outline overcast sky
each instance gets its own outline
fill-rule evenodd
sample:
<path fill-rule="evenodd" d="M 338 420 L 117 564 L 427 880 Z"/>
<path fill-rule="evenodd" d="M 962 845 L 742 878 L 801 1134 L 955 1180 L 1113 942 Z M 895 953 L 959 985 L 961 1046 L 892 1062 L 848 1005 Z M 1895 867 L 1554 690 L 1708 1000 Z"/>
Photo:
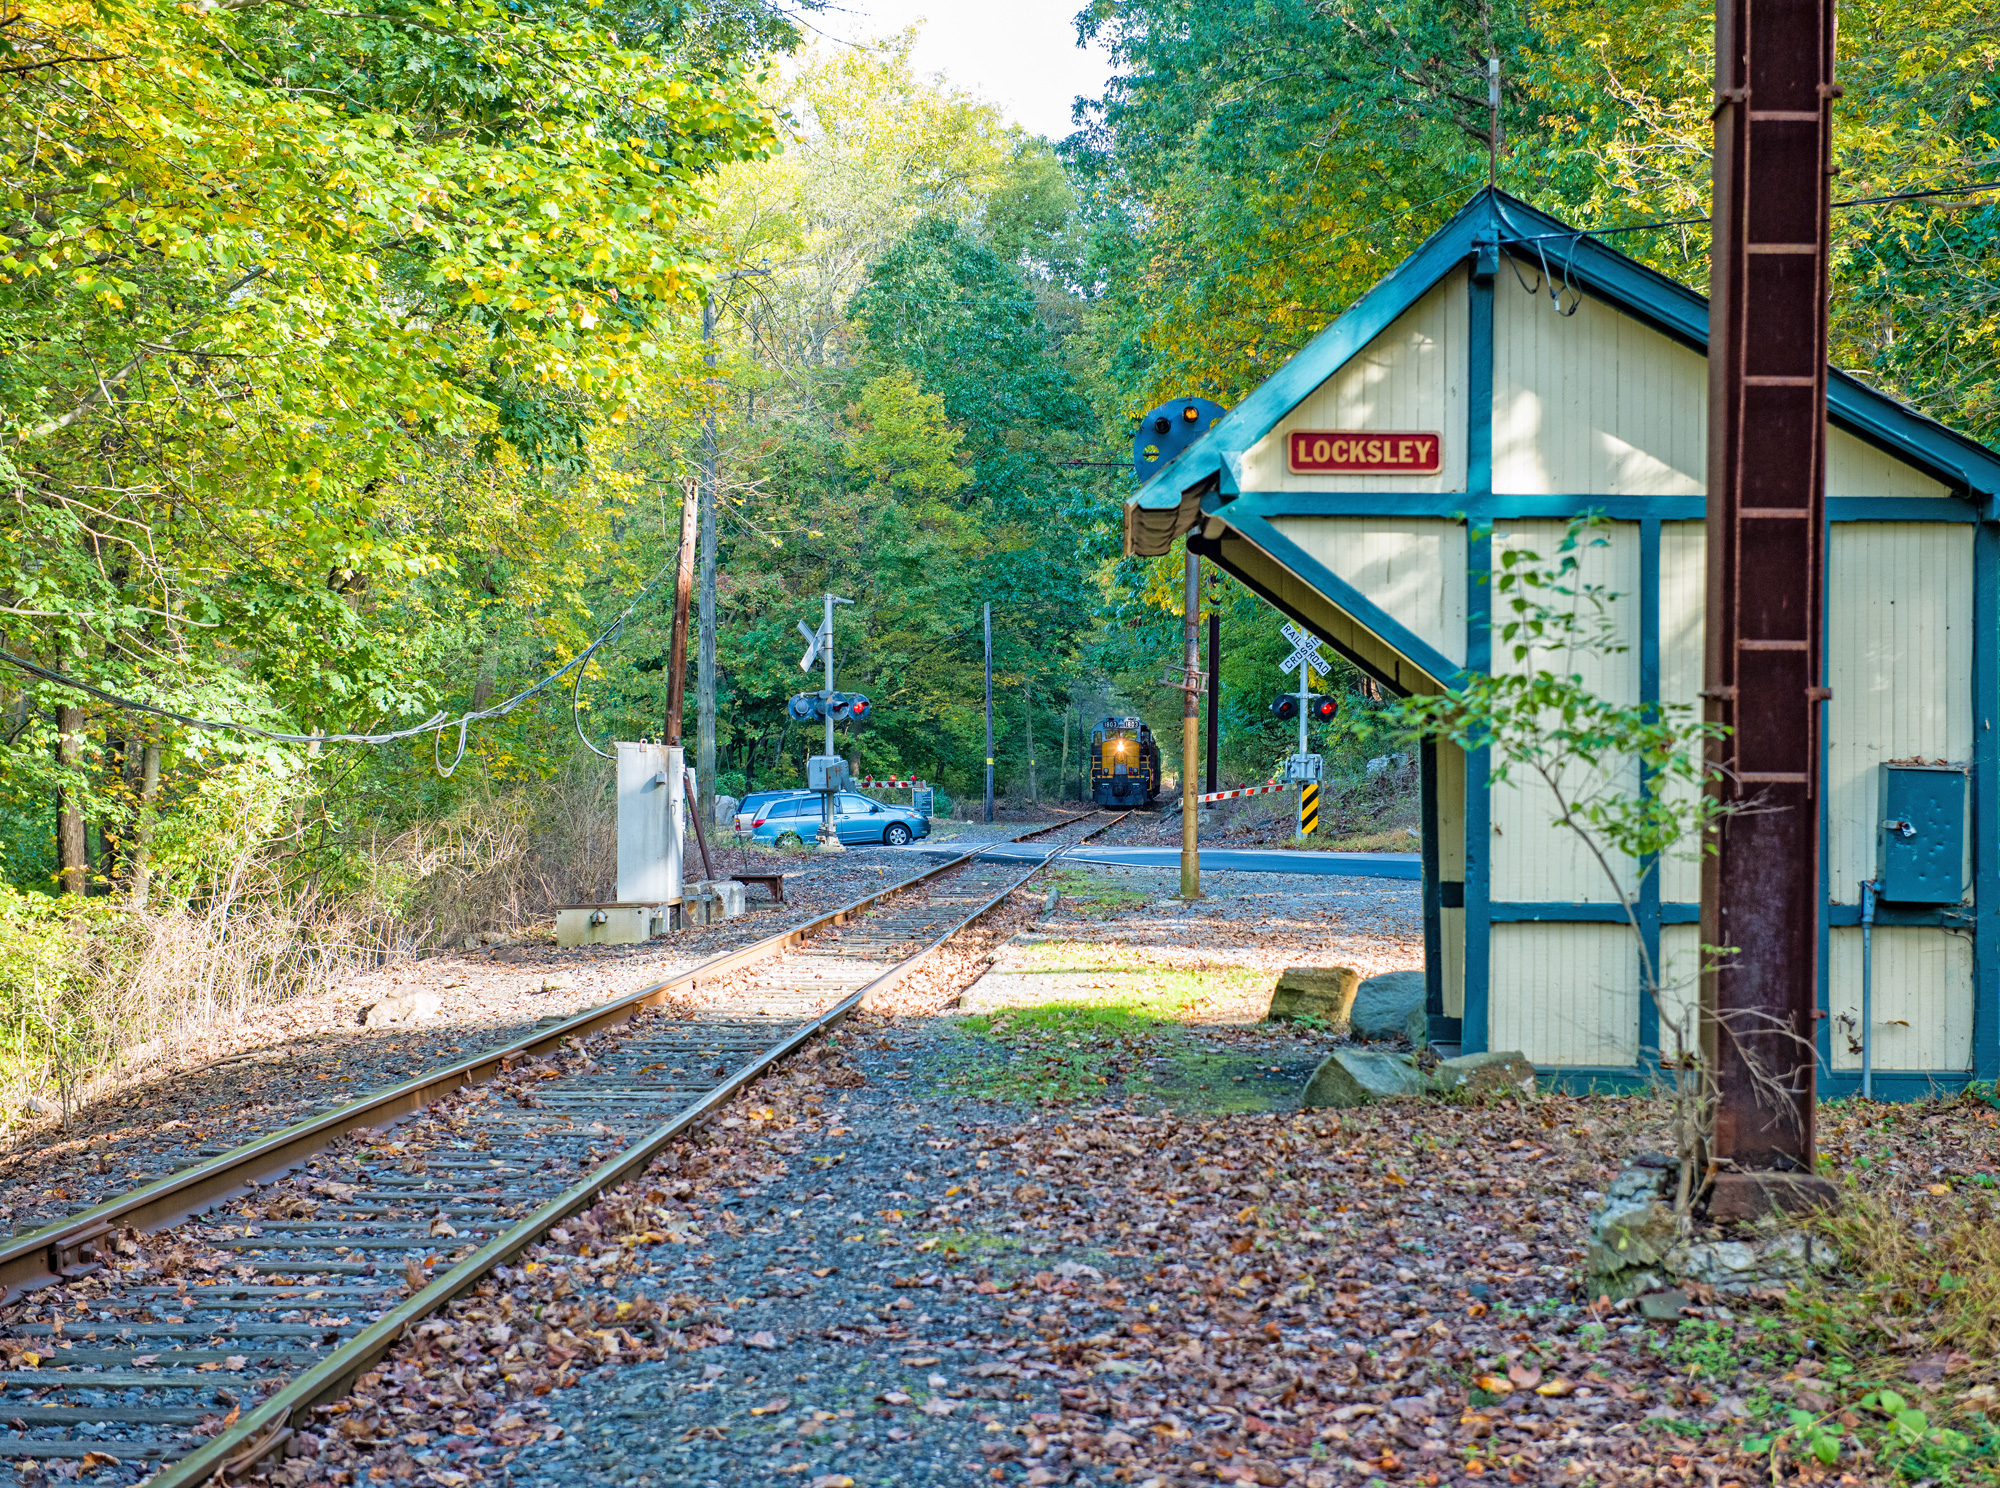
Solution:
<path fill-rule="evenodd" d="M 943 73 L 954 86 L 998 105 L 1011 120 L 1036 133 L 1059 140 L 1072 131 L 1070 112 L 1075 96 L 1099 97 L 1110 68 L 1101 49 L 1079 50 L 1073 20 L 1085 0 L 856 0 L 833 0 L 826 11 L 806 18 L 826 34 L 852 43 L 898 32 L 915 22 L 924 22 L 913 58 L 919 74 Z"/>

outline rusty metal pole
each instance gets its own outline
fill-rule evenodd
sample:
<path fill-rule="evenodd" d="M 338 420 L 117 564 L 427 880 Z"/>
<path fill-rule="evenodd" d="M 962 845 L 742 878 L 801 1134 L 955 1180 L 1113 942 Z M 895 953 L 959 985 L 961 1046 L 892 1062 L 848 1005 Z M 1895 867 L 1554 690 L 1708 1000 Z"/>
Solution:
<path fill-rule="evenodd" d="M 1182 845 L 1180 869 L 1180 898 L 1190 902 L 1201 898 L 1197 825 L 1199 808 L 1197 775 L 1200 681 L 1198 639 L 1200 596 L 1200 557 L 1190 549 L 1185 556 L 1183 652 L 1183 729 L 1180 776 L 1182 804 Z"/>
<path fill-rule="evenodd" d="M 1722 773 L 1713 790 L 1742 812 L 1725 817 L 1702 879 L 1702 940 L 1729 950 L 1703 966 L 1703 1046 L 1715 1084 L 1710 1216 L 1735 1220 L 1825 1200 L 1832 1190 L 1813 1174 L 1821 801 L 1822 635 L 1828 225 L 1836 0 L 1718 0 L 1709 375 L 1705 715 L 1731 731 L 1710 753 Z"/>

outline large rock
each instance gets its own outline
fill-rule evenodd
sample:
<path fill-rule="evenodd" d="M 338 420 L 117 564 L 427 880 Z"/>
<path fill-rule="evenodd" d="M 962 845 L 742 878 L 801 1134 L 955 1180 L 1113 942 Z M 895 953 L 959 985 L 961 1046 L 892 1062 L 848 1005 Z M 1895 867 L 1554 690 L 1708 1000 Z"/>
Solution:
<path fill-rule="evenodd" d="M 1384 973 L 1361 981 L 1355 996 L 1350 1017 L 1351 1032 L 1358 1038 L 1376 1040 L 1396 1039 L 1404 1036 L 1411 1012 L 1424 1009 L 1426 998 L 1426 977 L 1422 969 Z"/>
<path fill-rule="evenodd" d="M 1347 1025 L 1361 980 L 1358 970 L 1349 967 L 1286 967 L 1275 985 L 1267 1018 L 1277 1022 L 1309 1017 L 1337 1031 Z"/>
<path fill-rule="evenodd" d="M 714 803 L 714 821 L 716 826 L 725 828 L 733 825 L 734 818 L 740 806 L 740 798 L 725 794 L 717 794 Z"/>
<path fill-rule="evenodd" d="M 1331 1054 L 1318 1066 L 1301 1095 L 1301 1106 L 1308 1109 L 1355 1107 L 1381 1101 L 1421 1096 L 1427 1089 L 1426 1078 L 1409 1057 L 1381 1051 L 1346 1049 Z"/>
<path fill-rule="evenodd" d="M 441 1007 L 441 996 L 437 991 L 428 989 L 411 989 L 390 994 L 378 1001 L 360 1008 L 358 1022 L 365 1028 L 379 1028 L 388 1026 L 412 1024 L 437 1015 Z"/>
<path fill-rule="evenodd" d="M 1440 1093 L 1462 1092 L 1471 1096 L 1512 1089 L 1528 1097 L 1536 1093 L 1536 1073 L 1533 1064 L 1519 1051 L 1493 1051 L 1465 1055 L 1441 1061 L 1433 1072 L 1434 1085 Z"/>

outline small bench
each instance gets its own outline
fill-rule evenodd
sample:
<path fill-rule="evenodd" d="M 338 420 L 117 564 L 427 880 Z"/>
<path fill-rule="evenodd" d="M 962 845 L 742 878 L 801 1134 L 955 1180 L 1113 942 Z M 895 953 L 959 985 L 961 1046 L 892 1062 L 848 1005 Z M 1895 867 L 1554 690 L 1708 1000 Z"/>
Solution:
<path fill-rule="evenodd" d="M 732 880 L 747 885 L 761 885 L 769 891 L 773 902 L 784 903 L 783 873 L 751 873 L 739 872 L 728 875 Z"/>

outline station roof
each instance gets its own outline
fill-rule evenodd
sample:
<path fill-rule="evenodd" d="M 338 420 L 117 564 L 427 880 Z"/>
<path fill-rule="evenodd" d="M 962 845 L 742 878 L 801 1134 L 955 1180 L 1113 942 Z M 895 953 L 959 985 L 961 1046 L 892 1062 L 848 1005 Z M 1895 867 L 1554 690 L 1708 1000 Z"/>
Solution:
<path fill-rule="evenodd" d="M 1483 249 L 1496 248 L 1547 260 L 1579 288 L 1705 356 L 1708 342 L 1707 299 L 1504 191 L 1480 190 L 1450 220 L 1125 503 L 1125 551 L 1146 557 L 1162 553 L 1198 519 L 1199 498 L 1220 481 L 1225 471 L 1275 428 L 1288 413 L 1460 264 Z M 1964 497 L 2000 495 L 2000 454 L 1835 369 L 1828 369 L 1828 412 L 1831 423 L 1925 471 Z"/>

